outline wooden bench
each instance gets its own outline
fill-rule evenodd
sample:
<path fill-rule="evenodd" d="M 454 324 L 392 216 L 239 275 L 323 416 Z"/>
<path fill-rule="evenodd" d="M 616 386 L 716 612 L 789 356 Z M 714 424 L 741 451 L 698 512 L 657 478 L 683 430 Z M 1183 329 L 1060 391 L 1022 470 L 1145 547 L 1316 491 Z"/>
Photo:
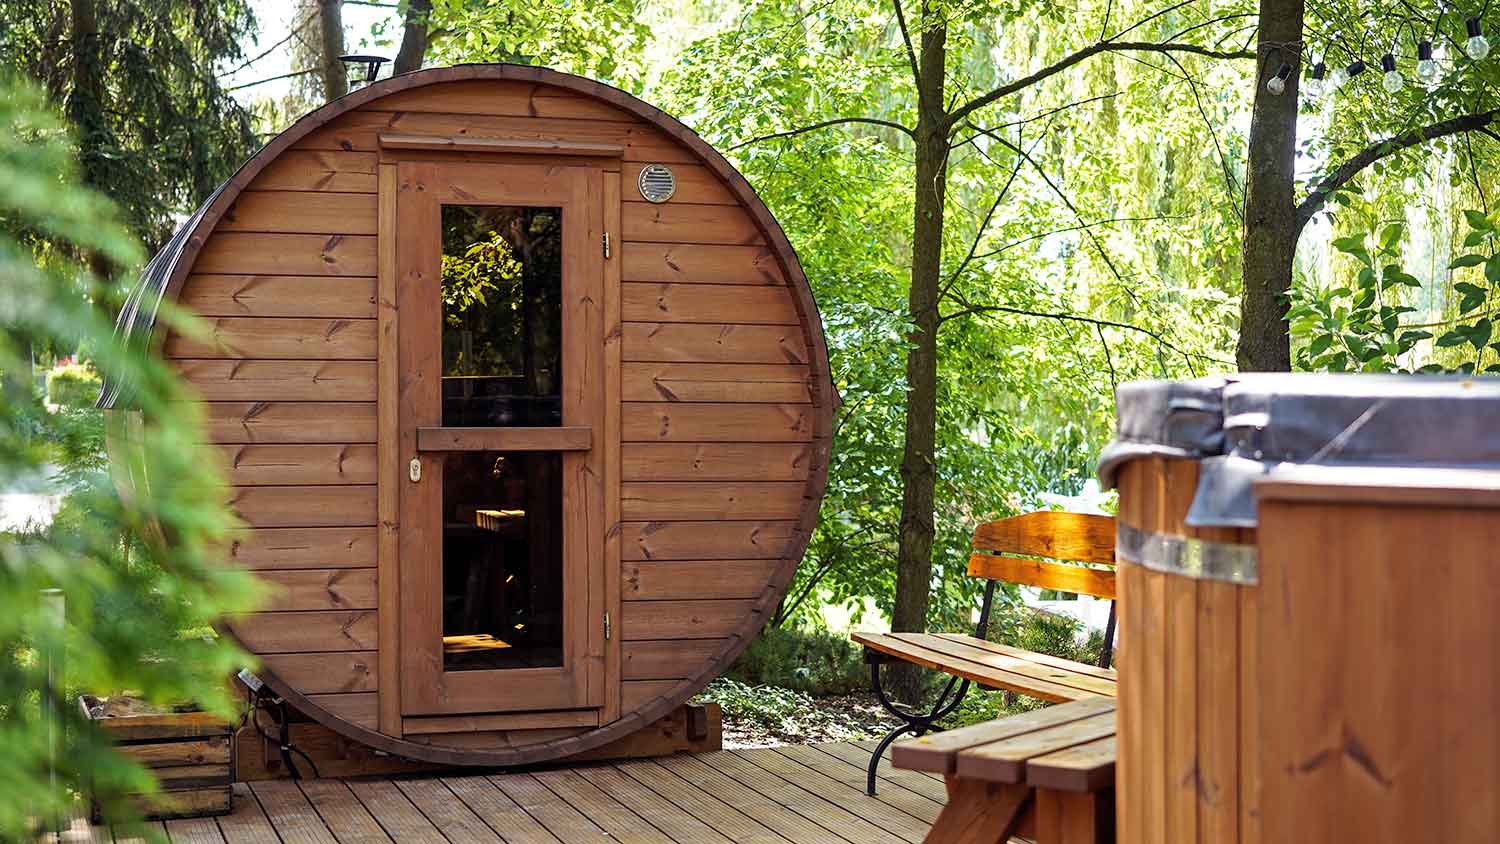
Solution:
<path fill-rule="evenodd" d="M 852 639 L 865 647 L 865 660 L 870 664 L 873 689 L 884 707 L 902 721 L 874 750 L 867 772 L 867 793 L 875 795 L 877 763 L 887 747 L 902 735 L 920 736 L 957 708 L 972 684 L 1029 695 L 1050 702 L 1068 702 L 1086 697 L 1115 697 L 1115 672 L 1110 668 L 1115 624 L 1114 520 L 1109 516 L 1042 511 L 982 524 L 975 530 L 967 574 L 987 580 L 976 630 L 973 635 L 951 633 L 854 633 Z M 1006 582 L 1111 600 L 1105 635 L 1105 646 L 1099 665 L 1090 665 L 986 641 L 997 584 Z M 950 674 L 950 680 L 928 712 L 919 712 L 891 703 L 881 684 L 880 665 L 900 661 Z"/>
<path fill-rule="evenodd" d="M 1001 844 L 1021 835 L 1039 844 L 1103 844 L 1114 841 L 1115 701 L 1095 697 L 894 744 L 891 763 L 897 768 L 943 773 L 949 799 L 924 841 L 928 844 Z"/>

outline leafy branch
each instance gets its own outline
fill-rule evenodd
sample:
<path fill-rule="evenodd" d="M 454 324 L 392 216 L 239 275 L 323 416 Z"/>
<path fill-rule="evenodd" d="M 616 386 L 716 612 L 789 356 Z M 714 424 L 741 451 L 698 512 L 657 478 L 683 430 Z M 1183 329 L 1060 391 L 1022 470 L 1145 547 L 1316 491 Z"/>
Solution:
<path fill-rule="evenodd" d="M 1445 120 L 1373 143 L 1341 164 L 1332 172 L 1322 179 L 1312 191 L 1297 207 L 1295 213 L 1295 225 L 1299 231 L 1306 225 L 1332 194 L 1370 165 L 1397 152 L 1443 137 L 1475 131 L 1485 131 L 1500 115 L 1500 109 L 1492 109 Z"/>

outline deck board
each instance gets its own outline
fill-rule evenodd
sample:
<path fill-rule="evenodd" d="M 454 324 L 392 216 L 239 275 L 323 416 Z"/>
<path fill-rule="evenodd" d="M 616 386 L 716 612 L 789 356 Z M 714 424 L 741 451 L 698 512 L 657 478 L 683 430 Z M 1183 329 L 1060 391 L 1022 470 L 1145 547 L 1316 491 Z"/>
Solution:
<path fill-rule="evenodd" d="M 625 844 L 918 844 L 944 802 L 943 781 L 927 774 L 880 765 L 881 792 L 875 799 L 863 795 L 864 770 L 873 741 L 733 751 L 499 773 L 455 771 L 444 775 L 260 782 L 235 785 L 234 813 L 222 817 L 171 821 L 154 827 L 175 844 L 593 844 L 609 840 Z M 94 841 L 111 841 L 108 829 L 93 828 Z"/>

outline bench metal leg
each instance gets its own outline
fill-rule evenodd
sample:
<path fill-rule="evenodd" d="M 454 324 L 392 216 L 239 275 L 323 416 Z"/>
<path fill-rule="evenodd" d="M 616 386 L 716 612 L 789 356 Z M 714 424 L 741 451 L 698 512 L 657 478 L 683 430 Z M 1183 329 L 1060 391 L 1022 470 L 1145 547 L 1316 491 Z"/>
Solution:
<path fill-rule="evenodd" d="M 951 677 L 929 712 L 923 713 L 911 712 L 891 701 L 884 691 L 880 674 L 881 661 L 873 659 L 869 661 L 873 690 L 883 707 L 903 722 L 884 737 L 874 750 L 867 768 L 867 795 L 875 797 L 878 766 L 883 754 L 892 743 L 903 735 L 919 737 L 932 729 L 933 724 L 955 711 L 965 696 L 971 684 L 966 678 L 960 685 L 958 677 Z"/>

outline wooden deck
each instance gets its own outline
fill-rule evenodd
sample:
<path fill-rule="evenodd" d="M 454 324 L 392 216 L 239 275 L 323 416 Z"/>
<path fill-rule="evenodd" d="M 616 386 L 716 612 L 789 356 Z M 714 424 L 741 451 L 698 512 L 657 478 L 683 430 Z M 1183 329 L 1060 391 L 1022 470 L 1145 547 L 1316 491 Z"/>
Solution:
<path fill-rule="evenodd" d="M 228 816 L 152 824 L 174 844 L 429 844 L 575 844 L 605 842 L 628 844 L 919 844 L 945 802 L 944 785 L 940 776 L 884 767 L 878 798 L 863 794 L 864 766 L 873 741 L 730 751 L 497 774 L 259 782 L 236 785 L 235 812 Z M 111 842 L 109 829 L 95 828 L 62 839 Z M 132 840 L 116 834 L 116 843 Z"/>

